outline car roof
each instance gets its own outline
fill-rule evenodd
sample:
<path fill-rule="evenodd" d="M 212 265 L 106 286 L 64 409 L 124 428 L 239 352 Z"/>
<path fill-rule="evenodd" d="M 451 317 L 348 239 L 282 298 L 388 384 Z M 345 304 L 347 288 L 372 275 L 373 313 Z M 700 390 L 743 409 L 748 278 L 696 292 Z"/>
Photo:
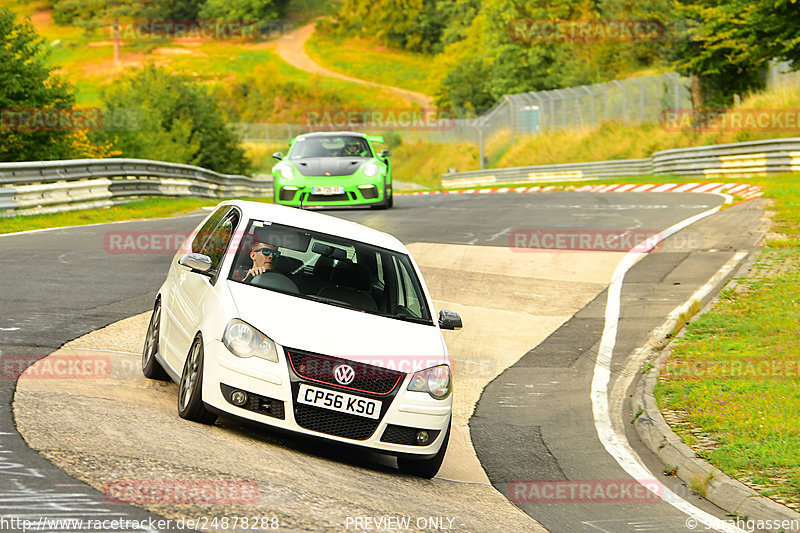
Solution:
<path fill-rule="evenodd" d="M 395 237 L 387 233 L 379 231 L 357 223 L 320 213 L 284 206 L 252 201 L 233 200 L 220 203 L 218 207 L 224 205 L 235 205 L 241 209 L 244 218 L 262 220 L 342 237 L 403 253 L 408 254 L 407 248 Z"/>

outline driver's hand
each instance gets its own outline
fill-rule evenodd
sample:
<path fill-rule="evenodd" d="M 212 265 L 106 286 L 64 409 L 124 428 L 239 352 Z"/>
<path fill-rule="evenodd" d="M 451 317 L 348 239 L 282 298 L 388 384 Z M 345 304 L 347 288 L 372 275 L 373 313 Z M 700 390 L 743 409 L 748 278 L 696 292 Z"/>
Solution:
<path fill-rule="evenodd" d="M 267 270 L 266 266 L 254 266 L 254 267 L 248 270 L 246 275 L 252 278 L 253 278 L 267 271 Z"/>

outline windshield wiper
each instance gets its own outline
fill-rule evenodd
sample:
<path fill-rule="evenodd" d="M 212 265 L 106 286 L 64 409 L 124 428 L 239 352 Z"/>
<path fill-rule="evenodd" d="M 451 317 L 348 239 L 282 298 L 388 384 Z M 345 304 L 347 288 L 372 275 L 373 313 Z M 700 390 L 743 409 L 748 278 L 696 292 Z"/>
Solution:
<path fill-rule="evenodd" d="M 421 324 L 432 325 L 432 323 L 430 320 L 418 317 L 410 316 L 406 314 L 398 313 L 390 314 L 392 313 L 383 314 L 385 313 L 377 313 L 383 317 L 394 318 Z"/>

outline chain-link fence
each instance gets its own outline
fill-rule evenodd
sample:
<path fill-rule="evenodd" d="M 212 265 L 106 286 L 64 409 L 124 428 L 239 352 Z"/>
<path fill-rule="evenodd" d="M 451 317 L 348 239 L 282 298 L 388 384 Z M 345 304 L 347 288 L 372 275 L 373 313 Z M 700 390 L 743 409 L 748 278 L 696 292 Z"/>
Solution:
<path fill-rule="evenodd" d="M 408 142 L 421 141 L 439 143 L 475 142 L 480 146 L 482 155 L 484 143 L 493 136 L 503 133 L 510 135 L 513 143 L 516 136 L 533 135 L 559 130 L 578 130 L 592 128 L 608 120 L 629 125 L 661 121 L 666 110 L 689 110 L 692 106 L 688 79 L 671 72 L 662 74 L 567 88 L 506 95 L 481 116 L 471 119 L 449 119 L 418 127 L 404 128 L 401 123 L 383 122 L 331 124 L 327 129 L 361 131 L 373 134 L 384 134 L 388 131 L 397 131 Z M 298 134 L 315 129 L 303 124 L 242 124 L 233 125 L 244 141 L 284 143 Z M 770 70 L 768 80 L 769 87 L 800 86 L 800 72 L 788 72 L 787 64 L 774 64 Z"/>
<path fill-rule="evenodd" d="M 796 88 L 800 87 L 800 71 L 791 71 L 790 66 L 788 62 L 773 62 L 770 66 L 767 78 L 767 85 L 769 89 L 786 88 Z"/>

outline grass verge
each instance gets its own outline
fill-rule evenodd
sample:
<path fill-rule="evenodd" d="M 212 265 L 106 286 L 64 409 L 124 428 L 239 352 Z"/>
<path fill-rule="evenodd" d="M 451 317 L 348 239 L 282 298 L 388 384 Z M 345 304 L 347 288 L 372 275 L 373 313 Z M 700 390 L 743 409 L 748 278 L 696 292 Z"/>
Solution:
<path fill-rule="evenodd" d="M 178 216 L 192 212 L 204 207 L 217 205 L 223 199 L 199 198 L 147 198 L 105 208 L 79 210 L 61 213 L 13 216 L 0 218 L 0 234 L 40 229 L 120 221 Z M 265 202 L 271 202 L 271 198 L 264 198 L 250 199 Z"/>
<path fill-rule="evenodd" d="M 671 353 L 655 391 L 657 402 L 678 435 L 701 456 L 728 474 L 751 486 L 763 494 L 800 511 L 800 345 L 800 174 L 759 180 L 766 191 L 764 196 L 774 201 L 773 227 L 759 258 L 748 276 L 742 279 L 734 290 L 724 290 L 713 309 L 688 325 L 685 334 L 672 344 Z"/>
<path fill-rule="evenodd" d="M 433 58 L 427 55 L 391 50 L 377 42 L 362 38 L 349 37 L 345 38 L 332 35 L 318 28 L 306 43 L 306 51 L 314 61 L 334 71 L 353 77 L 421 93 L 432 96 L 435 91 L 430 78 L 430 66 Z"/>

